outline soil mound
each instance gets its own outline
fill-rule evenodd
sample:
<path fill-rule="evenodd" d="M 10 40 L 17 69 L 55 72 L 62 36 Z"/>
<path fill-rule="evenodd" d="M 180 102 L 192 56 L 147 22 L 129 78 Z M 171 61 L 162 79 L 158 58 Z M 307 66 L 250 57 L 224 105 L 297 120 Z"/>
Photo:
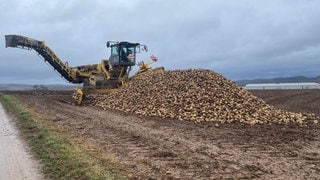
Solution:
<path fill-rule="evenodd" d="M 225 78 L 221 75 L 210 70 L 196 69 L 178 70 L 166 71 L 162 73 L 154 72 L 148 72 L 131 80 L 128 85 L 123 87 L 112 93 L 96 97 L 90 97 L 95 106 L 99 106 L 105 109 L 109 108 L 137 114 L 149 116 L 157 116 L 165 118 L 176 118 L 182 120 L 188 120 L 198 122 L 210 121 L 223 123 L 228 122 L 241 122 L 250 124 L 263 123 L 287 123 L 289 122 L 304 123 L 306 119 L 313 119 L 317 117 L 310 114 L 306 115 L 288 112 L 283 110 L 277 109 L 243 89 L 231 81 Z"/>

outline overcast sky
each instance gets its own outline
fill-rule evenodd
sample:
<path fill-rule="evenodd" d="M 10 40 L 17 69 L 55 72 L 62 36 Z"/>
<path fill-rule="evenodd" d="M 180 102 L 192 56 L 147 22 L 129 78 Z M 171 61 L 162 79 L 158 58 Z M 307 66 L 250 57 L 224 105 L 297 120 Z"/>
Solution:
<path fill-rule="evenodd" d="M 107 59 L 111 51 L 104 46 L 108 40 L 137 42 L 148 45 L 149 52 L 138 54 L 138 60 L 146 60 L 152 54 L 156 55 L 160 60 L 152 66 L 163 66 L 167 69 L 205 68 L 213 70 L 232 80 L 283 77 L 303 75 L 311 77 L 320 75 L 320 1 L 314 0 L 190 0 L 61 0 L 44 1 L 40 0 L 11 0 L 0 3 L 0 20 L 1 24 L 0 33 L 0 83 L 55 84 L 67 83 L 53 69 L 39 58 L 36 52 L 14 48 L 5 48 L 4 34 L 15 34 L 22 35 L 45 41 L 48 46 L 64 61 L 68 61 L 70 66 L 99 63 L 102 58 Z"/>

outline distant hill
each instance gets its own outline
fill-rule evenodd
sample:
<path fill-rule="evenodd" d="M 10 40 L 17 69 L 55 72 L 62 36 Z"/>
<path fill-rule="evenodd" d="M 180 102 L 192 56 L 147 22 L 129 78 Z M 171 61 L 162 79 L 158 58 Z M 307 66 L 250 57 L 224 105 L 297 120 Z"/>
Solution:
<path fill-rule="evenodd" d="M 300 76 L 296 76 L 294 77 L 277 78 L 269 79 L 260 79 L 246 80 L 242 80 L 236 81 L 237 84 L 243 86 L 247 84 L 265 83 L 293 83 L 310 82 L 316 82 L 320 83 L 320 76 L 316 77 L 310 77 Z"/>
<path fill-rule="evenodd" d="M 36 85 L 16 84 L 0 84 L 0 91 L 16 91 L 37 90 L 73 90 L 78 85 L 63 85 L 59 84 L 55 85 Z M 245 86 L 246 84 L 267 83 L 290 83 L 311 82 L 316 82 L 320 83 L 320 76 L 316 77 L 295 76 L 295 77 L 276 78 L 270 79 L 263 79 L 243 80 L 239 80 L 234 82 L 241 86 Z"/>
<path fill-rule="evenodd" d="M 55 85 L 35 85 L 17 84 L 0 84 L 0 91 L 19 91 L 36 90 L 71 90 L 75 88 L 77 86 L 73 85 L 63 85 L 59 84 Z"/>

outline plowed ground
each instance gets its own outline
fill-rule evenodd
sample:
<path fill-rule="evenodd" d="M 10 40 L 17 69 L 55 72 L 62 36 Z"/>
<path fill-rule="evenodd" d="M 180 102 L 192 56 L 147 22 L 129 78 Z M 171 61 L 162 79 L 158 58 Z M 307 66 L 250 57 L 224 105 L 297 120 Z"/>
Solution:
<path fill-rule="evenodd" d="M 209 179 L 232 178 L 295 179 L 318 179 L 320 175 L 320 125 L 312 124 L 307 127 L 302 127 L 292 124 L 284 125 L 270 124 L 249 126 L 237 123 L 229 124 L 219 124 L 209 123 L 195 124 L 191 122 L 172 119 L 166 119 L 143 117 L 111 110 L 105 111 L 96 107 L 86 106 L 79 107 L 67 103 L 70 99 L 72 92 L 46 92 L 36 93 L 20 92 L 15 95 L 25 104 L 48 121 L 60 126 L 67 131 L 85 139 L 86 143 L 99 147 L 112 156 L 115 160 L 120 162 L 131 179 Z M 251 91 L 257 96 L 262 98 L 267 102 L 281 108 L 297 112 L 312 112 L 320 115 L 320 90 L 301 90 L 299 91 Z"/>

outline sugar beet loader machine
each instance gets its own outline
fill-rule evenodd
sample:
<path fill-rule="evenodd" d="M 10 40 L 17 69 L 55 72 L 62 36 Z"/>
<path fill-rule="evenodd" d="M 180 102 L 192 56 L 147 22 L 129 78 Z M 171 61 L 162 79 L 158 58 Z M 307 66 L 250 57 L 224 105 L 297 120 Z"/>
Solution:
<path fill-rule="evenodd" d="M 88 93 L 98 91 L 106 91 L 125 85 L 128 80 L 129 82 L 129 73 L 134 65 L 136 65 L 136 53 L 143 51 L 147 51 L 147 46 L 137 43 L 108 41 L 106 44 L 108 48 L 111 48 L 111 53 L 108 60 L 103 59 L 100 64 L 84 65 L 80 66 L 70 67 L 60 59 L 56 55 L 49 47 L 45 45 L 45 42 L 18 35 L 5 35 L 6 47 L 15 47 L 30 50 L 34 50 L 60 74 L 63 78 L 72 83 L 79 84 L 83 84 L 83 89 L 76 88 L 73 97 L 79 106 L 82 102 L 84 92 Z M 149 65 L 157 60 L 155 56 L 152 55 L 150 60 L 146 63 L 142 62 L 137 63 L 139 70 L 134 76 L 140 75 L 149 70 L 164 71 L 163 67 L 152 69 Z"/>

